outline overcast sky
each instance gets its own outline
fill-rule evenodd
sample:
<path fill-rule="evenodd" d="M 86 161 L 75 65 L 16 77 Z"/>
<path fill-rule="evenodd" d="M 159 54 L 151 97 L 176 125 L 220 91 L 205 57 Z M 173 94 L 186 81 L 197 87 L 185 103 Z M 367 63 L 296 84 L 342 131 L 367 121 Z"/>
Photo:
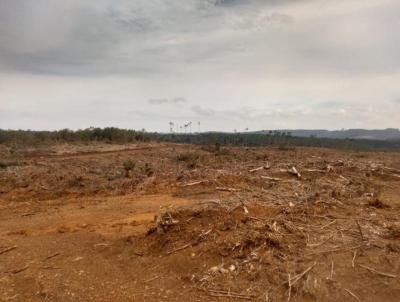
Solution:
<path fill-rule="evenodd" d="M 179 126 L 190 120 L 197 131 L 197 122 L 201 120 L 201 130 L 285 129 L 304 128 L 308 129 L 373 128 L 400 127 L 400 0 L 83 0 L 0 0 L 0 128 L 44 129 L 77 128 L 113 126 L 154 131 L 168 131 L 170 120 Z"/>

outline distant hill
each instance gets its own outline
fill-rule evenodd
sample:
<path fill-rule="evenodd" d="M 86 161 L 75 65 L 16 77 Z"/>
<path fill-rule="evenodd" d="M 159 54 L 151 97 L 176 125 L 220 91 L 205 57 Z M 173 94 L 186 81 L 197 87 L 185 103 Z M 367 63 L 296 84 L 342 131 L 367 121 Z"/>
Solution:
<path fill-rule="evenodd" d="M 333 131 L 327 130 L 304 130 L 300 129 L 290 130 L 273 130 L 273 132 L 283 132 L 287 133 L 289 132 L 292 136 L 305 137 L 330 138 L 345 139 L 359 139 L 382 140 L 400 140 L 400 130 L 393 128 L 389 128 L 387 129 L 372 130 L 362 129 L 334 130 Z M 253 133 L 261 134 L 268 134 L 272 132 L 270 130 L 254 131 Z"/>

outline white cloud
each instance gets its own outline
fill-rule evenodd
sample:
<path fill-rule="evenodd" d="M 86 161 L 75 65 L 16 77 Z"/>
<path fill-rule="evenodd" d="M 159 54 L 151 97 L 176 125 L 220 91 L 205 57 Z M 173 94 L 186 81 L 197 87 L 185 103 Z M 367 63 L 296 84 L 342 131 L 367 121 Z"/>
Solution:
<path fill-rule="evenodd" d="M 109 125 L 160 130 L 173 118 L 178 123 L 198 119 L 204 120 L 203 129 L 233 130 L 239 124 L 247 124 L 252 128 L 294 127 L 298 128 L 399 127 L 398 104 L 400 73 L 400 3 L 395 0 L 344 0 L 334 1 L 312 0 L 117 0 L 61 0 L 54 2 L 42 0 L 0 0 L 0 107 L 1 111 L 0 128 L 51 128 L 68 127 L 75 128 L 94 125 Z"/>

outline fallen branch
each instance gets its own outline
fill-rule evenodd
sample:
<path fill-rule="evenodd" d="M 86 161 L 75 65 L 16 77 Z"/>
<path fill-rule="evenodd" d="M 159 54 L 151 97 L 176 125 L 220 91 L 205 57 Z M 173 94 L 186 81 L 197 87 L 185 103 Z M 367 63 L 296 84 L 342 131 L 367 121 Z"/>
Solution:
<path fill-rule="evenodd" d="M 312 172 L 325 173 L 327 172 L 327 170 L 313 169 L 307 169 L 304 171 L 308 172 Z"/>
<path fill-rule="evenodd" d="M 355 266 L 355 261 L 357 253 L 357 250 L 355 250 L 353 255 L 352 262 L 352 267 L 354 270 Z"/>
<path fill-rule="evenodd" d="M 196 185 L 204 183 L 206 181 L 198 181 L 194 182 L 181 185 L 183 187 L 193 186 Z"/>
<path fill-rule="evenodd" d="M 265 176 L 261 175 L 261 178 L 273 181 L 281 181 L 282 179 L 281 178 L 277 178 Z"/>
<path fill-rule="evenodd" d="M 11 270 L 11 273 L 16 274 L 24 271 L 28 269 L 29 267 L 29 265 L 27 265 L 23 267 L 18 269 Z"/>
<path fill-rule="evenodd" d="M 265 170 L 271 169 L 270 168 L 269 163 L 267 166 L 263 166 L 249 170 L 250 173 L 252 173 L 266 169 Z"/>
<path fill-rule="evenodd" d="M 148 279 L 143 282 L 147 283 L 153 281 L 159 278 L 159 276 L 155 276 L 155 277 Z"/>
<path fill-rule="evenodd" d="M 48 260 L 60 255 L 60 253 L 55 253 L 53 254 L 52 254 L 46 257 L 44 260 Z"/>
<path fill-rule="evenodd" d="M 335 220 L 334 220 L 331 222 L 321 227 L 321 230 L 324 229 L 329 226 L 337 222 L 336 218 Z"/>
<path fill-rule="evenodd" d="M 219 191 L 223 191 L 232 192 L 239 191 L 239 189 L 224 187 L 216 187 L 216 190 Z"/>
<path fill-rule="evenodd" d="M 360 302 L 361 300 L 357 297 L 359 296 L 357 296 L 352 292 L 350 290 L 346 288 L 344 288 L 345 291 L 356 300 Z"/>
<path fill-rule="evenodd" d="M 310 271 L 316 264 L 316 261 L 314 264 L 309 267 L 303 272 L 302 273 L 297 275 L 292 279 L 291 280 L 289 279 L 291 282 L 291 286 L 292 286 L 296 283 Z"/>
<path fill-rule="evenodd" d="M 213 289 L 207 289 L 208 294 L 213 297 L 223 297 L 241 299 L 248 300 L 252 300 L 254 297 L 250 295 L 246 295 L 235 292 L 223 290 Z"/>
<path fill-rule="evenodd" d="M 332 235 L 325 240 L 319 243 L 313 244 L 307 244 L 308 247 L 318 247 L 324 244 L 329 241 L 333 238 L 333 235 Z"/>
<path fill-rule="evenodd" d="M 360 264 L 357 264 L 361 267 L 370 271 L 371 272 L 375 273 L 381 276 L 392 278 L 397 278 L 397 275 L 395 275 L 391 274 L 378 271 L 370 267 Z"/>
<path fill-rule="evenodd" d="M 357 219 L 356 221 L 356 225 L 357 223 L 358 228 L 362 241 L 364 241 L 364 236 L 360 225 Z"/>
<path fill-rule="evenodd" d="M 0 255 L 8 252 L 13 250 L 17 248 L 17 246 L 13 246 L 8 248 L 7 248 L 1 251 L 0 250 Z"/>
<path fill-rule="evenodd" d="M 194 243 L 189 243 L 181 247 L 175 249 L 171 251 L 167 252 L 167 255 L 169 255 L 178 251 L 180 251 L 192 246 L 193 244 Z"/>
<path fill-rule="evenodd" d="M 293 166 L 291 169 L 287 170 L 288 173 L 294 175 L 298 178 L 301 178 L 301 175 L 296 168 L 296 167 Z"/>
<path fill-rule="evenodd" d="M 25 213 L 20 215 L 22 216 L 20 217 L 26 217 L 35 215 L 35 213 Z"/>

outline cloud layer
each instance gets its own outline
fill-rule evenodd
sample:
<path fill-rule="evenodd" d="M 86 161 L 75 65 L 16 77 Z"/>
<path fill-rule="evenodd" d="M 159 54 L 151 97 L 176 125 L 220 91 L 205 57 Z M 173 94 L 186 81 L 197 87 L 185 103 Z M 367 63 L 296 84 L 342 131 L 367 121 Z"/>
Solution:
<path fill-rule="evenodd" d="M 60 0 L 55 2 L 44 0 L 0 0 L 0 128 L 46 128 L 102 126 L 111 125 L 162 131 L 168 129 L 168 122 L 172 120 L 176 123 L 201 120 L 205 130 L 232 130 L 236 128 L 264 129 L 277 127 L 288 128 L 337 128 L 360 127 L 371 128 L 398 127 L 400 107 L 398 100 L 400 96 L 400 3 L 395 0 L 344 0 L 334 1 L 312 0 L 95 0 Z"/>

